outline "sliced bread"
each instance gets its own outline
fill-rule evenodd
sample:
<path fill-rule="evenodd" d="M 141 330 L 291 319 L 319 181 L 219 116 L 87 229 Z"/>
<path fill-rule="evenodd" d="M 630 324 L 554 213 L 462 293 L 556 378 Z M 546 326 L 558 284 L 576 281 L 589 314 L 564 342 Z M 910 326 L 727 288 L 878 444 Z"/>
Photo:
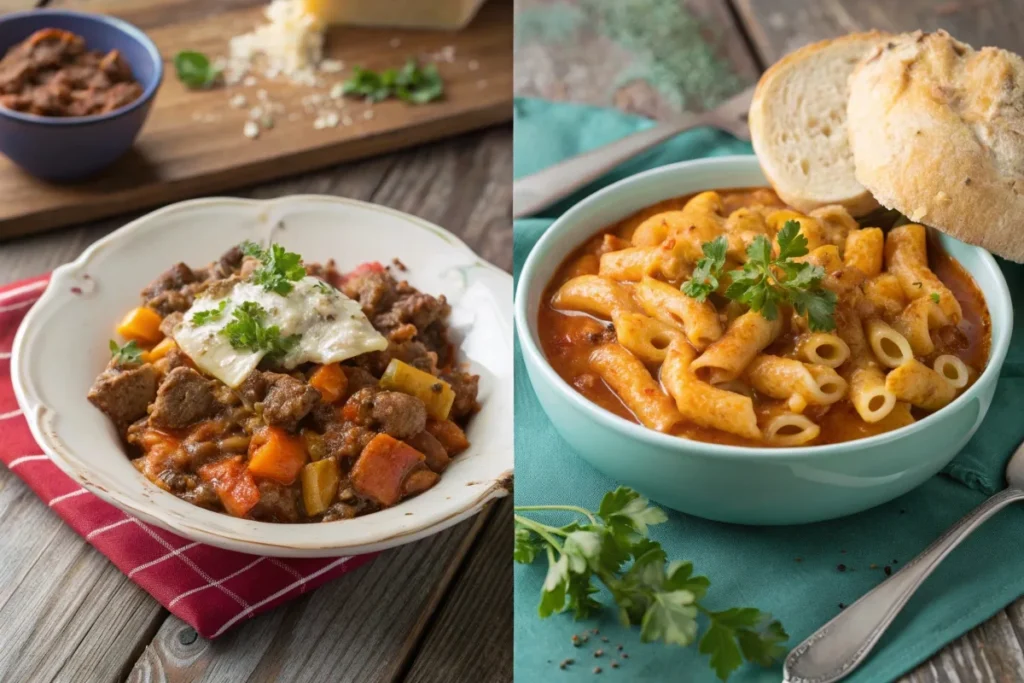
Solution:
<path fill-rule="evenodd" d="M 851 78 L 848 112 L 850 142 L 858 179 L 886 206 L 900 211 L 914 221 L 923 223 L 1011 260 L 1024 263 L 1024 230 L 1021 225 L 1024 208 L 1024 58 L 993 46 L 976 50 L 940 30 L 933 33 L 916 32 L 893 37 L 867 56 Z"/>
<path fill-rule="evenodd" d="M 825 205 L 841 204 L 854 216 L 864 215 L 879 206 L 872 195 L 856 179 L 847 134 L 847 81 L 860 59 L 889 35 L 881 32 L 873 31 L 853 34 L 808 45 L 786 56 L 765 72 L 758 83 L 750 108 L 749 121 L 753 146 L 763 170 L 781 199 L 799 211 L 806 212 Z"/>

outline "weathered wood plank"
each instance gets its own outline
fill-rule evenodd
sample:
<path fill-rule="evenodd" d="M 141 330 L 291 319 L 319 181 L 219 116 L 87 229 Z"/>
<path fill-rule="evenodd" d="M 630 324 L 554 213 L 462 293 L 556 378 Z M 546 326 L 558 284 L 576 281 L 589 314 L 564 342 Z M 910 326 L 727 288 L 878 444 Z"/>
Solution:
<path fill-rule="evenodd" d="M 515 71 L 516 94 L 616 107 L 634 113 L 663 120 L 677 113 L 705 109 L 737 91 L 757 77 L 758 70 L 724 0 L 664 0 L 650 3 L 641 11 L 636 4 L 586 1 L 552 3 L 546 0 L 518 0 L 517 5 Z"/>
<path fill-rule="evenodd" d="M 408 674 L 404 679 L 405 683 L 448 683 L 454 681 L 486 681 L 496 683 L 512 683 L 512 653 L 510 645 L 513 637 L 512 596 L 510 589 L 513 579 L 509 551 L 512 538 L 512 499 L 506 499 L 498 503 L 495 517 L 478 540 L 448 595 L 429 632 L 420 644 L 417 655 Z"/>
<path fill-rule="evenodd" d="M 1024 679 L 1024 656 L 1007 611 L 1002 611 L 991 619 L 945 647 L 930 660 L 903 679 L 903 683 L 1003 682 L 1012 683 Z"/>
<path fill-rule="evenodd" d="M 732 0 L 765 64 L 771 64 L 783 55 L 807 43 L 838 35 L 873 28 L 894 32 L 945 29 L 958 38 L 977 47 L 992 45 L 1021 52 L 1020 36 L 1024 31 L 1024 14 L 1018 0 L 903 0 L 896 2 L 849 0 Z"/>
<path fill-rule="evenodd" d="M 490 517 L 490 508 L 475 518 L 431 538 L 383 553 L 370 564 L 272 612 L 253 619 L 213 642 L 197 637 L 194 631 L 174 616 L 167 619 L 130 674 L 128 683 L 210 683 L 224 681 L 317 683 L 324 680 L 391 681 L 401 669 L 407 652 L 422 632 L 426 618 L 448 588 L 457 567 Z"/>

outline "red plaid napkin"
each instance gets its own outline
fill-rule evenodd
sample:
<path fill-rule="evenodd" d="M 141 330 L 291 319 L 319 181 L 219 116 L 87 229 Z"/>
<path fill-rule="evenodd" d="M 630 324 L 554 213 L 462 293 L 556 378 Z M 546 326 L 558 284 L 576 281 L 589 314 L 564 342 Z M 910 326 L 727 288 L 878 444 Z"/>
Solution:
<path fill-rule="evenodd" d="M 43 294 L 48 275 L 0 288 L 0 460 L 34 490 L 59 516 L 122 571 L 169 610 L 196 629 L 203 637 L 214 638 L 241 622 L 316 587 L 367 562 L 373 555 L 320 559 L 286 559 L 248 555 L 193 542 L 133 518 L 83 489 L 57 468 L 34 441 L 16 401 L 11 382 L 11 349 L 17 328 L 31 306 Z"/>

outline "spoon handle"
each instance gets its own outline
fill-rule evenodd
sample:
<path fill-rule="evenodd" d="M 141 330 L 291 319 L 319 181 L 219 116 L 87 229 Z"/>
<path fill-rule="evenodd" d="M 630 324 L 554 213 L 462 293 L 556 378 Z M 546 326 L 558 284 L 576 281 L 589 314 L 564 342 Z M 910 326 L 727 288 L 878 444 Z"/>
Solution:
<path fill-rule="evenodd" d="M 685 131 L 704 123 L 706 118 L 701 114 L 683 113 L 671 122 L 659 124 L 566 160 L 513 182 L 513 218 L 529 217 L 607 173 L 622 163 Z"/>
<path fill-rule="evenodd" d="M 890 624 L 920 585 L 955 547 L 992 515 L 1013 502 L 1024 499 L 1024 490 L 1009 488 L 991 497 L 959 521 L 929 547 L 900 570 L 847 608 L 795 648 L 786 658 L 784 672 L 786 683 L 831 683 L 847 676 L 865 659 Z"/>

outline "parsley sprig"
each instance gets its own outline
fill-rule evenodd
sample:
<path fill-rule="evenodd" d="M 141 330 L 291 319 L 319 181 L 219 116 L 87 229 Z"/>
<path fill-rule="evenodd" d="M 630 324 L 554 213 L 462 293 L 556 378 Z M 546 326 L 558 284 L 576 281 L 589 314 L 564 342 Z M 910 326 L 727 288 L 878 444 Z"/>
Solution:
<path fill-rule="evenodd" d="M 703 302 L 709 294 L 717 290 L 725 262 L 728 245 L 727 239 L 723 234 L 713 240 L 702 245 L 704 257 L 698 260 L 691 277 L 681 288 L 684 294 L 699 301 Z"/>
<path fill-rule="evenodd" d="M 204 53 L 193 51 L 181 51 L 175 55 L 173 61 L 179 80 L 191 89 L 205 89 L 210 87 L 218 81 L 222 70 L 215 66 Z"/>
<path fill-rule="evenodd" d="M 297 334 L 282 337 L 278 325 L 266 326 L 266 310 L 256 302 L 246 301 L 232 311 L 233 320 L 224 327 L 221 333 L 227 336 L 232 348 L 256 352 L 265 351 L 268 358 L 281 357 L 293 348 L 302 336 Z"/>
<path fill-rule="evenodd" d="M 301 279 L 307 274 L 302 264 L 300 255 L 286 250 L 278 244 L 272 244 L 268 250 L 250 241 L 242 242 L 241 248 L 244 254 L 256 258 L 261 262 L 262 266 L 254 271 L 252 275 L 252 281 L 266 290 L 274 292 L 283 296 L 291 292 L 294 287 L 292 283 Z"/>
<path fill-rule="evenodd" d="M 791 305 L 799 315 L 806 316 L 811 331 L 829 331 L 835 329 L 834 312 L 837 301 L 836 293 L 820 286 L 825 274 L 822 268 L 813 264 L 792 260 L 808 254 L 808 240 L 800 232 L 798 221 L 787 220 L 777 236 L 779 253 L 774 257 L 771 242 L 763 235 L 758 235 L 746 249 L 747 261 L 741 269 L 727 273 L 731 281 L 725 292 L 727 298 L 745 304 L 768 320 L 776 320 L 780 305 Z M 681 288 L 684 294 L 703 302 L 709 294 L 718 288 L 728 244 L 723 235 L 701 246 L 705 257 L 698 260 L 692 276 Z"/>
<path fill-rule="evenodd" d="M 697 640 L 700 615 L 708 625 L 698 643 L 699 652 L 710 656 L 710 665 L 723 682 L 746 661 L 768 666 L 784 655 L 788 635 L 777 620 L 755 608 L 735 608 L 713 612 L 701 604 L 711 583 L 707 577 L 695 575 L 691 562 L 669 561 L 660 544 L 647 538 L 649 526 L 666 522 L 666 514 L 632 489 L 620 487 L 605 495 L 596 514 L 581 507 L 562 505 L 516 507 L 514 558 L 518 563 L 531 564 L 541 556 L 546 557 L 548 566 L 538 611 L 542 618 L 571 609 L 577 619 L 587 619 L 603 606 L 593 597 L 598 591 L 595 578 L 609 590 L 618 608 L 622 625 L 640 625 L 642 641 L 690 646 Z M 561 527 L 547 525 L 522 513 L 557 510 L 577 514 L 579 519 Z"/>
<path fill-rule="evenodd" d="M 135 340 L 131 340 L 124 345 L 120 347 L 115 340 L 109 340 L 108 348 L 110 349 L 112 358 L 117 365 L 138 365 L 142 363 L 142 357 L 144 350 L 140 348 Z"/>
<path fill-rule="evenodd" d="M 416 59 L 410 58 L 401 69 L 388 69 L 379 73 L 375 71 L 356 66 L 353 71 L 353 76 L 342 84 L 342 92 L 346 95 L 357 95 L 365 97 L 374 103 L 393 97 L 414 104 L 424 104 L 443 97 L 444 84 L 435 64 L 429 64 L 421 68 Z"/>
<path fill-rule="evenodd" d="M 211 322 L 219 320 L 222 316 L 228 302 L 226 299 L 221 301 L 216 309 L 211 309 L 199 311 L 193 314 L 191 318 L 192 325 L 199 326 Z"/>

